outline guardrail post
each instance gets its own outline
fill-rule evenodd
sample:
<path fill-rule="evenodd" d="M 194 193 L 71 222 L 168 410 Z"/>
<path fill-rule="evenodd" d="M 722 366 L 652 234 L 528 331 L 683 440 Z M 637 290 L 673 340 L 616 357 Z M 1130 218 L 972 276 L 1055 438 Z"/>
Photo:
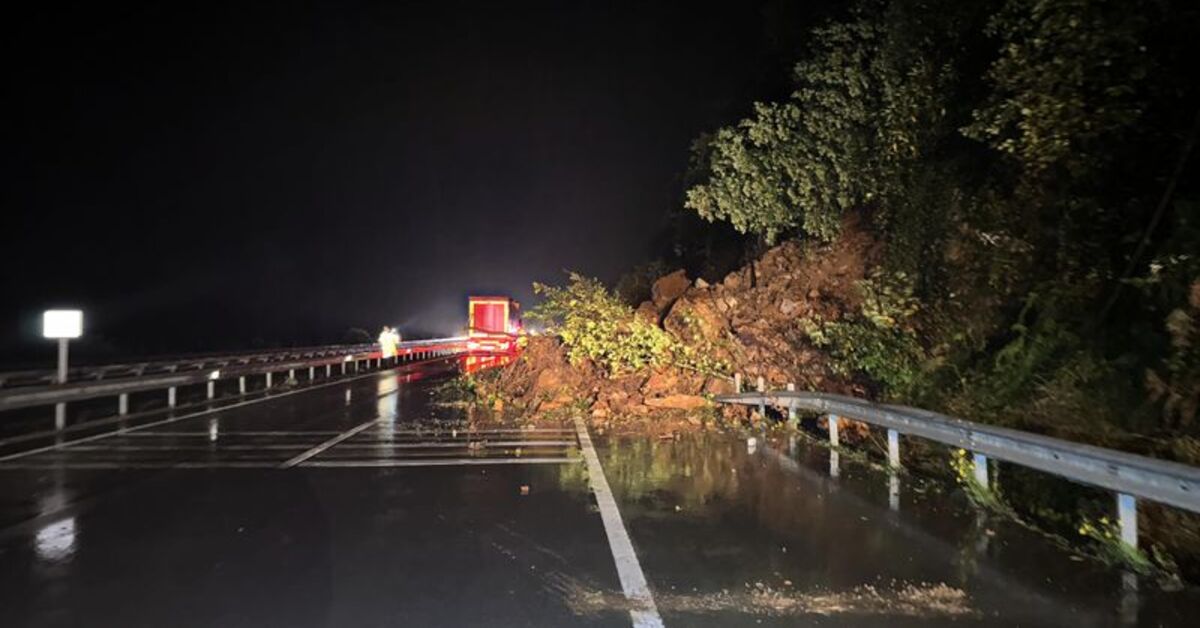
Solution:
<path fill-rule="evenodd" d="M 310 382 L 314 380 L 315 378 L 315 366 L 310 366 L 309 369 L 309 380 Z"/>
<path fill-rule="evenodd" d="M 128 414 L 128 404 L 129 398 L 128 393 L 123 393 L 118 396 L 118 415 L 124 415 Z"/>
<path fill-rule="evenodd" d="M 168 398 L 167 402 L 169 408 L 174 408 L 177 404 L 177 388 L 173 386 L 168 388 Z"/>
<path fill-rule="evenodd" d="M 330 378 L 332 375 L 331 376 L 332 370 L 332 364 L 326 364 L 325 367 L 325 374 L 326 378 Z"/>
<path fill-rule="evenodd" d="M 978 453 L 973 453 L 974 475 L 975 480 L 981 487 L 985 489 L 989 488 L 988 460 L 986 456 Z"/>
<path fill-rule="evenodd" d="M 888 443 L 888 458 L 889 466 L 893 468 L 898 468 L 901 466 L 900 459 L 900 453 L 899 434 L 896 430 L 890 429 L 887 431 Z"/>
<path fill-rule="evenodd" d="M 215 381 L 210 380 L 207 384 L 207 399 L 212 400 L 215 396 Z"/>
<path fill-rule="evenodd" d="M 889 508 L 894 512 L 899 511 L 900 497 L 900 479 L 897 471 L 901 468 L 900 457 L 900 453 L 899 432 L 893 429 L 887 429 L 888 448 L 889 482 Z"/>
<path fill-rule="evenodd" d="M 796 429 L 798 426 L 798 413 L 793 403 L 789 399 L 788 412 L 788 418 L 787 423 L 789 428 Z M 794 392 L 796 388 L 794 383 L 787 383 L 787 390 L 790 392 Z"/>
<path fill-rule="evenodd" d="M 246 378 L 243 374 L 243 376 L 239 376 L 238 383 L 239 381 L 239 394 L 244 395 L 246 394 L 247 387 L 246 384 Z"/>
<path fill-rule="evenodd" d="M 289 369 L 288 374 L 288 380 L 290 381 L 295 379 L 295 369 Z"/>
<path fill-rule="evenodd" d="M 1117 493 L 1118 521 L 1121 542 L 1135 550 L 1138 546 L 1138 526 L 1137 501 L 1134 496 L 1122 493 Z"/>
<path fill-rule="evenodd" d="M 766 414 L 765 398 L 762 396 L 765 391 L 765 382 L 763 376 L 758 376 L 756 384 L 756 388 L 760 395 L 760 400 L 758 405 L 758 409 L 760 417 L 764 422 L 765 426 Z"/>
<path fill-rule="evenodd" d="M 742 393 L 742 374 L 737 372 L 734 376 L 735 393 Z"/>
<path fill-rule="evenodd" d="M 840 444 L 839 438 L 838 421 L 839 417 L 836 415 L 830 414 L 827 419 L 828 424 L 829 442 L 832 447 L 838 447 Z"/>
<path fill-rule="evenodd" d="M 265 385 L 268 389 L 272 387 L 272 373 L 268 371 L 265 375 Z"/>
<path fill-rule="evenodd" d="M 60 430 L 64 429 L 66 425 L 66 403 L 55 403 L 55 429 Z"/>

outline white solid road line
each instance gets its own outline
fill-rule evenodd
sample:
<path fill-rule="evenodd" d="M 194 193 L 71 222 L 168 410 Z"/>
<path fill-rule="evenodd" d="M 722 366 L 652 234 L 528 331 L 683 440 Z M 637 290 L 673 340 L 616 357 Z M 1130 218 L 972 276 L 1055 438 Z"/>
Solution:
<path fill-rule="evenodd" d="M 318 445 L 283 463 L 280 468 L 289 468 L 297 465 L 364 430 L 380 421 L 380 417 L 376 417 L 344 432 Z"/>
<path fill-rule="evenodd" d="M 631 602 L 630 614 L 634 628 L 661 628 L 663 624 L 640 564 L 586 427 L 582 419 L 576 415 L 574 421 L 592 487 L 594 493 L 625 597 Z"/>
<path fill-rule="evenodd" d="M 221 430 L 218 435 L 222 438 L 233 436 L 313 436 L 313 437 L 338 435 L 341 431 L 231 431 Z M 142 437 L 194 437 L 211 438 L 212 433 L 207 430 L 202 431 L 152 431 L 127 434 L 127 436 Z"/>

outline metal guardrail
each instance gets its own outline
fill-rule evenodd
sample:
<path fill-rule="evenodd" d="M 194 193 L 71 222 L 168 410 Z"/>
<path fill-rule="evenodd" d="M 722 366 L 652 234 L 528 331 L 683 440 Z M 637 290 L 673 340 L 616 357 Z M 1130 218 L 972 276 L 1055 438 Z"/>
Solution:
<path fill-rule="evenodd" d="M 335 345 L 251 351 L 188 354 L 108 364 L 73 366 L 68 371 L 68 381 L 97 381 L 157 374 L 184 372 L 194 370 L 205 371 L 237 364 L 266 363 L 371 352 L 377 350 L 378 345 L 373 343 Z M 54 368 L 0 371 L 0 390 L 25 386 L 35 386 L 55 383 L 58 374 Z M 461 338 L 410 341 L 402 343 L 401 347 L 411 347 L 463 340 Z"/>
<path fill-rule="evenodd" d="M 1123 542 L 1137 545 L 1135 497 L 1154 501 L 1200 514 L 1200 468 L 1007 428 L 982 424 L 910 407 L 880 404 L 852 397 L 827 393 L 784 391 L 762 391 L 717 396 L 715 400 L 721 403 L 787 408 L 792 419 L 798 409 L 828 414 L 831 444 L 838 445 L 838 416 L 888 429 L 889 464 L 899 466 L 899 434 L 917 436 L 975 453 L 975 478 L 987 487 L 987 456 L 1053 474 L 1073 481 L 1118 492 L 1118 508 Z"/>
<path fill-rule="evenodd" d="M 43 382 L 0 388 L 0 411 L 59 404 L 104 397 L 119 396 L 121 413 L 125 412 L 128 394 L 166 388 L 169 392 L 170 405 L 174 405 L 174 388 L 205 383 L 209 386 L 209 398 L 213 398 L 213 387 L 217 381 L 240 378 L 244 393 L 244 377 L 251 375 L 266 374 L 270 383 L 270 373 L 346 364 L 356 365 L 364 360 L 378 360 L 380 355 L 377 345 L 367 344 L 290 350 L 266 353 L 214 356 L 201 359 L 165 360 L 132 364 L 83 367 L 81 378 L 60 384 Z M 405 359 L 419 359 L 436 355 L 449 355 L 465 349 L 466 337 L 403 342 L 397 350 Z M 0 374 L 0 379 L 12 381 L 11 374 Z"/>

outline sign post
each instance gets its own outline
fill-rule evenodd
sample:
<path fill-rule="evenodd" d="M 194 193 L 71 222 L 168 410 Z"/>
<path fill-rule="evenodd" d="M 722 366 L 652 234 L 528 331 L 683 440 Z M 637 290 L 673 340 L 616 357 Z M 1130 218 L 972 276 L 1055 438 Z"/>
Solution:
<path fill-rule="evenodd" d="M 66 383 L 68 378 L 69 350 L 69 339 L 82 337 L 82 312 L 78 310 L 48 310 L 43 313 L 43 336 L 48 339 L 55 339 L 58 343 L 58 362 L 55 383 L 60 384 Z M 57 430 L 61 430 L 65 427 L 66 419 L 66 403 L 57 403 L 55 407 L 55 426 Z"/>

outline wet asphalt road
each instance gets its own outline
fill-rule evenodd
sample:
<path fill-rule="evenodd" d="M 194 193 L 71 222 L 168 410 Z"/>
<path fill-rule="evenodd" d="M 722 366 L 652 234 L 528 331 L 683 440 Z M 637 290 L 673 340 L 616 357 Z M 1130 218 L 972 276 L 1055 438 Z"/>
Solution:
<path fill-rule="evenodd" d="M 438 373 L 427 370 L 372 375 L 255 404 L 165 423 L 0 462 L 0 626 L 630 626 L 631 621 L 610 544 L 572 426 L 540 425 L 536 431 L 494 424 L 430 402 Z M 1146 586 L 1131 598 L 1118 572 L 1079 560 L 1018 526 L 981 517 L 948 488 L 906 477 L 902 483 L 867 465 L 844 459 L 833 472 L 829 451 L 787 439 L 708 434 L 666 440 L 594 436 L 601 463 L 666 626 L 787 625 L 893 626 L 898 625 L 1188 625 L 1200 599 L 1194 591 L 1165 593 Z"/>
<path fill-rule="evenodd" d="M 585 490 L 562 490 L 556 465 L 579 465 L 574 431 L 465 433 L 430 408 L 428 383 L 405 383 L 387 374 L 15 459 L 0 463 L 0 554 L 0 626 L 292 626 L 629 625 L 628 615 L 618 610 L 577 615 L 570 607 L 572 590 L 620 591 L 603 529 Z M 466 459 L 550 460 L 543 463 L 429 467 L 378 466 Z M 289 468 L 276 468 L 364 424 L 366 428 Z M 462 445 L 469 439 L 488 441 L 486 449 Z"/>

